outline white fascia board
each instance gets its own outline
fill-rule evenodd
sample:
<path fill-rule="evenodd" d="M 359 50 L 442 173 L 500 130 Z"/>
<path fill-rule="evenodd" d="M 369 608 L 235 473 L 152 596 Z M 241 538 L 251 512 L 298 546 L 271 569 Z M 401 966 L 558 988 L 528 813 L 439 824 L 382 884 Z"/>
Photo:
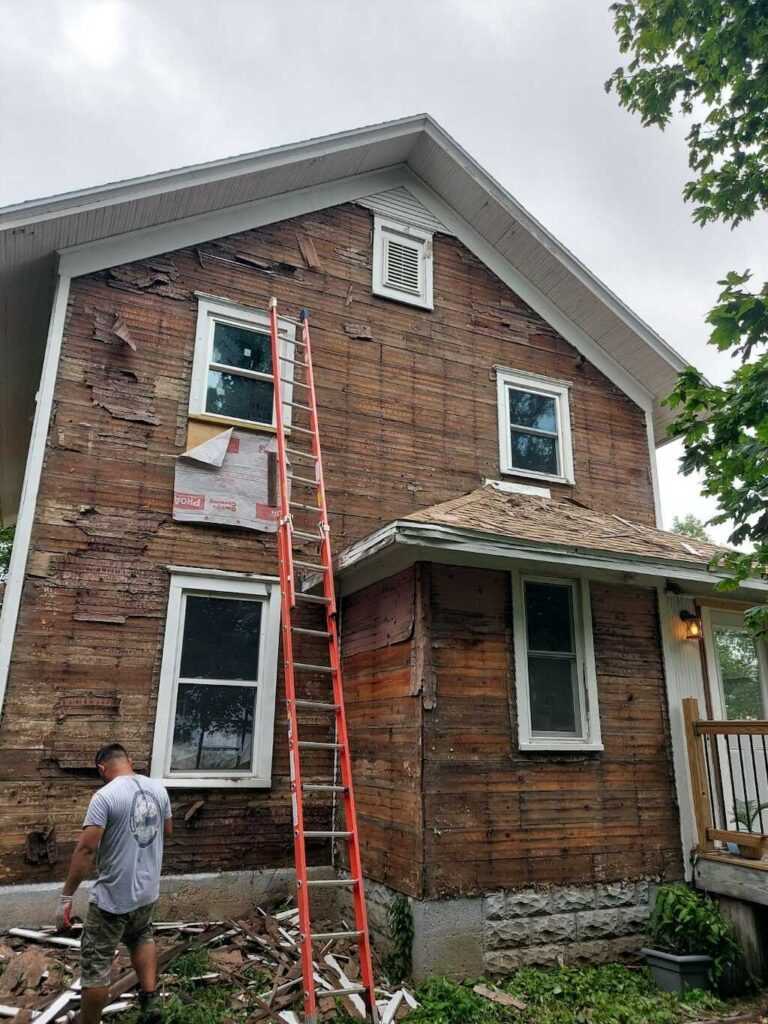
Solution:
<path fill-rule="evenodd" d="M 646 428 L 651 478 L 656 523 L 657 529 L 663 529 L 663 517 L 661 503 L 656 452 L 655 432 L 652 412 L 646 409 L 644 415 Z"/>
<path fill-rule="evenodd" d="M 689 364 L 644 321 L 620 300 L 618 296 L 601 281 L 572 253 L 561 243 L 494 178 L 479 165 L 467 151 L 431 118 L 427 118 L 424 128 L 425 133 L 484 190 L 491 195 L 534 237 L 564 265 L 570 272 L 635 333 L 639 335 L 651 348 L 678 372 Z"/>
<path fill-rule="evenodd" d="M 348 150 L 373 145 L 393 139 L 419 135 L 431 121 L 426 113 L 395 120 L 245 154 L 42 198 L 0 208 L 0 230 L 13 228 L 167 193 L 291 165 L 304 160 L 316 160 Z"/>
<path fill-rule="evenodd" d="M 465 220 L 411 171 L 403 168 L 407 186 L 422 203 L 471 251 L 511 289 L 567 340 L 580 353 L 647 413 L 652 413 L 654 395 L 585 332 L 566 316 L 563 311 L 533 285 Z"/>
<path fill-rule="evenodd" d="M 65 274 L 59 273 L 54 294 L 39 389 L 36 398 L 36 406 L 14 539 L 0 616 L 0 718 L 2 713 L 14 643 L 42 471 L 59 362 L 71 279 Z"/>
<path fill-rule="evenodd" d="M 391 168 L 342 179 L 326 184 L 289 192 L 185 219 L 130 232 L 61 250 L 59 254 L 62 268 L 71 277 L 92 273 L 106 268 L 176 250 L 218 238 L 355 200 L 376 191 L 394 187 L 402 183 L 402 169 Z"/>
<path fill-rule="evenodd" d="M 587 569 L 600 569 L 632 576 L 646 576 L 655 580 L 661 578 L 714 585 L 727 576 L 702 569 L 699 564 L 658 560 L 641 556 L 617 555 L 598 550 L 567 545 L 537 543 L 500 535 L 428 523 L 399 520 L 391 523 L 344 551 L 336 560 L 335 571 L 341 576 L 365 560 L 371 559 L 393 544 L 413 546 L 432 558 L 442 552 L 460 552 L 465 555 L 497 558 L 501 562 L 519 560 L 552 563 Z M 768 596 L 768 581 L 754 579 L 743 582 L 742 588 Z"/>

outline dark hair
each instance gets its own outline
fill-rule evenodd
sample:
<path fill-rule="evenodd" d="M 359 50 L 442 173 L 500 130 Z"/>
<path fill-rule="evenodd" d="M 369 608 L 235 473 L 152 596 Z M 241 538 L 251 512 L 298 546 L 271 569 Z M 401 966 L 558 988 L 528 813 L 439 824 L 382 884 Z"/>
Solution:
<path fill-rule="evenodd" d="M 95 761 L 96 767 L 115 758 L 123 757 L 128 758 L 128 753 L 124 746 L 119 743 L 111 743 L 100 748 L 95 757 Z"/>

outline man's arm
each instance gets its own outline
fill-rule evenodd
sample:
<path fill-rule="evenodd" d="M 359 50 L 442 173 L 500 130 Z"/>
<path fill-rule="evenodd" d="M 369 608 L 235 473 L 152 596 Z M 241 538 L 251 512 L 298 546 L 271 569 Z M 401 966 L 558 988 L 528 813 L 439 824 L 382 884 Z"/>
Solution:
<path fill-rule="evenodd" d="M 82 832 L 71 858 L 68 874 L 63 889 L 63 895 L 67 897 L 73 896 L 80 884 L 91 872 L 94 864 L 97 851 L 105 828 L 94 826 L 86 826 Z"/>

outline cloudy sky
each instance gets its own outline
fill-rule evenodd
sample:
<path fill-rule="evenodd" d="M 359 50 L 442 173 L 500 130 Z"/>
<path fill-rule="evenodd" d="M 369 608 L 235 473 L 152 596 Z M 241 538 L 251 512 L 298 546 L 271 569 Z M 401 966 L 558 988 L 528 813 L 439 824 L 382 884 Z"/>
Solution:
<path fill-rule="evenodd" d="M 0 205 L 231 155 L 427 110 L 569 248 L 678 350 L 717 380 L 727 376 L 730 361 L 707 348 L 704 315 L 717 296 L 716 280 L 733 267 L 768 277 L 768 231 L 764 220 L 737 229 L 694 227 L 680 196 L 687 170 L 682 122 L 663 133 L 643 127 L 603 91 L 603 82 L 620 61 L 606 0 L 391 0 L 385 5 L 353 0 L 0 0 Z M 706 519 L 715 507 L 700 496 L 696 481 L 677 475 L 678 446 L 670 444 L 658 454 L 666 524 L 688 510 Z"/>

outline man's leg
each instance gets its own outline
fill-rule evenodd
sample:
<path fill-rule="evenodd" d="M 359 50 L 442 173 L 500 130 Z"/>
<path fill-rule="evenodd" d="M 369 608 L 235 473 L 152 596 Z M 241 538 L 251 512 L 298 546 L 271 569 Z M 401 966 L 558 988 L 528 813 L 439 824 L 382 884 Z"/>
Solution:
<path fill-rule="evenodd" d="M 155 992 L 157 981 L 157 955 L 154 940 L 148 940 L 134 946 L 131 952 L 131 963 L 138 977 L 140 991 L 151 993 Z"/>
<path fill-rule="evenodd" d="M 162 1019 L 162 1008 L 156 995 L 157 975 L 157 953 L 154 941 L 152 921 L 155 909 L 154 903 L 133 912 L 129 915 L 125 936 L 129 948 L 132 964 L 139 980 L 140 1020 L 141 1024 L 158 1024 Z"/>
<path fill-rule="evenodd" d="M 90 987 L 82 989 L 82 995 L 80 1019 L 82 1024 L 100 1024 L 102 1018 L 101 1014 L 108 998 L 109 986 L 103 986 L 101 987 Z"/>
<path fill-rule="evenodd" d="M 100 1024 L 102 1010 L 108 998 L 112 964 L 116 948 L 121 939 L 124 926 L 123 916 L 102 911 L 94 904 L 90 904 L 84 927 L 81 943 L 81 977 L 82 989 L 81 1020 L 82 1024 Z"/>

